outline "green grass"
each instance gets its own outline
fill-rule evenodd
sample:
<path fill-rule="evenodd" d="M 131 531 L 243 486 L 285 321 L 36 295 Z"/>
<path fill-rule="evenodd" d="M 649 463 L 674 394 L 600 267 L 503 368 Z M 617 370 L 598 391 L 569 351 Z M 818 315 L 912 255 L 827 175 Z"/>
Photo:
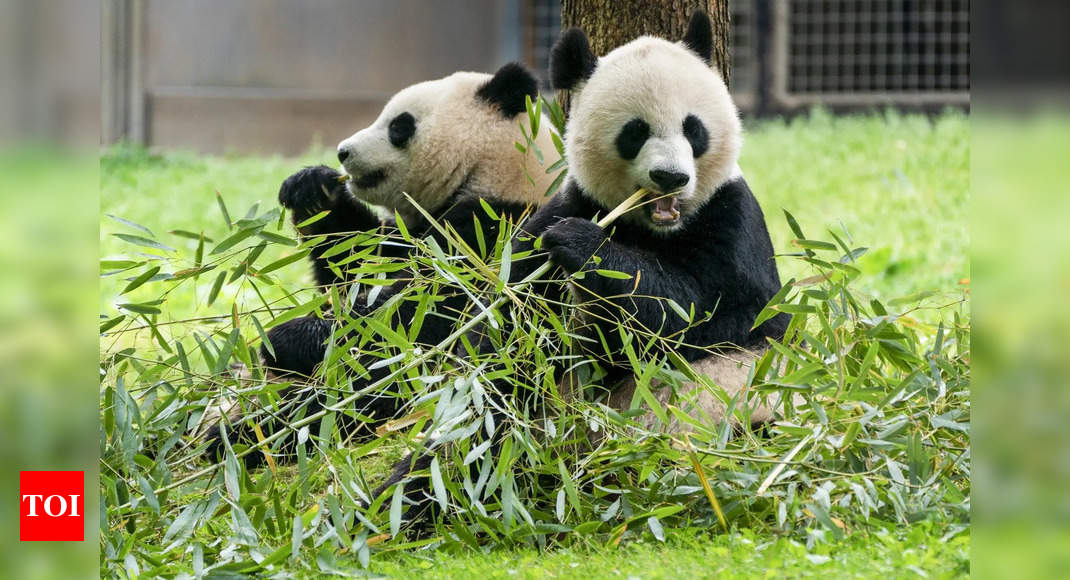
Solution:
<path fill-rule="evenodd" d="M 557 578 L 641 578 L 646 580 L 692 578 L 735 578 L 744 579 L 768 577 L 803 578 L 837 577 L 876 578 L 949 578 L 969 575 L 968 534 L 942 540 L 938 530 L 924 524 L 899 535 L 893 532 L 866 533 L 808 550 L 804 544 L 786 538 L 766 537 L 747 530 L 724 535 L 711 534 L 705 530 L 674 530 L 663 544 L 650 538 L 614 548 L 598 545 L 579 546 L 547 552 L 535 550 L 504 550 L 483 554 L 472 552 L 460 553 L 403 554 L 373 566 L 371 571 L 394 577 L 417 575 L 422 578 L 499 578 L 522 579 Z"/>
<path fill-rule="evenodd" d="M 761 203 L 778 253 L 798 252 L 781 210 L 791 211 L 810 240 L 850 237 L 847 246 L 871 248 L 857 263 L 857 282 L 850 289 L 865 311 L 844 315 L 836 302 L 856 276 L 787 257 L 780 264 L 783 280 L 833 273 L 790 297 L 801 328 L 810 333 L 784 372 L 804 376 L 809 390 L 828 399 L 760 441 L 737 438 L 719 445 L 706 436 L 701 461 L 727 514 L 731 533 L 720 529 L 686 454 L 665 439 L 620 440 L 601 451 L 616 462 L 579 468 L 567 449 L 546 449 L 513 458 L 556 467 L 559 456 L 582 487 L 556 508 L 542 506 L 537 518 L 562 528 L 526 535 L 492 517 L 479 541 L 460 539 L 441 527 L 429 542 L 402 536 L 372 543 L 369 571 L 393 576 L 504 577 L 859 576 L 950 576 L 967 573 L 969 470 L 968 208 L 969 160 L 967 117 L 955 111 L 933 118 L 892 114 L 836 118 L 820 111 L 789 121 L 763 121 L 749 126 L 741 167 Z M 312 298 L 310 275 L 305 260 L 272 272 L 269 279 L 237 273 L 208 305 L 217 272 L 234 271 L 259 240 L 253 238 L 213 255 L 212 248 L 233 233 L 222 217 L 216 191 L 233 220 L 275 209 L 280 181 L 303 165 L 332 161 L 329 152 L 312 152 L 299 159 L 201 156 L 116 147 L 101 157 L 101 211 L 149 229 L 101 215 L 101 254 L 139 264 L 101 279 L 101 316 L 129 316 L 102 339 L 102 481 L 107 528 L 102 531 L 102 570 L 171 575 L 220 564 L 215 573 L 358 571 L 361 541 L 338 536 L 360 534 L 352 494 L 338 492 L 365 481 L 376 482 L 403 449 L 405 434 L 369 443 L 370 456 L 328 444 L 314 449 L 307 462 L 248 473 L 236 464 L 160 494 L 149 493 L 203 468 L 183 434 L 205 403 L 235 387 L 211 361 L 222 352 L 241 359 L 241 344 L 259 340 L 250 319 L 268 325 L 278 313 Z M 124 294 L 124 287 L 156 265 L 171 273 L 191 267 L 199 243 L 169 231 L 204 232 L 206 262 L 220 268 L 183 281 L 152 280 Z M 755 488 L 796 444 L 807 446 L 761 500 L 753 500 Z M 159 315 L 137 317 L 117 304 L 148 302 L 166 296 Z M 175 252 L 133 245 L 112 234 L 149 235 Z M 268 243 L 255 268 L 295 252 L 293 247 Z M 607 487 L 628 489 L 630 506 L 612 509 Z M 371 514 L 382 532 L 393 526 L 381 514 Z M 196 506 L 215 506 L 213 512 L 197 515 Z M 843 355 L 816 357 L 823 347 Z M 451 501 L 463 501 L 463 493 L 452 489 Z M 820 255 L 835 262 L 840 250 Z M 664 527 L 664 544 L 653 536 Z M 286 223 L 277 232 L 293 235 Z"/>
<path fill-rule="evenodd" d="M 284 179 L 303 166 L 332 161 L 324 151 L 294 159 L 278 157 L 208 157 L 179 152 L 156 155 L 139 148 L 117 146 L 105 152 L 101 159 L 101 207 L 100 254 L 105 258 L 129 254 L 133 248 L 156 256 L 161 253 L 151 249 L 136 248 L 112 235 L 116 233 L 138 234 L 142 233 L 108 217 L 115 216 L 149 227 L 160 241 L 189 255 L 194 253 L 198 241 L 168 233 L 177 230 L 204 233 L 210 241 L 219 242 L 226 236 L 227 230 L 217 202 L 217 191 L 236 220 L 257 203 L 262 210 L 278 207 L 278 189 Z M 169 296 L 167 315 L 176 320 L 227 312 L 225 307 L 205 308 L 205 293 L 196 293 L 191 285 Z M 103 278 L 101 290 L 102 312 L 114 314 L 114 303 L 154 299 L 159 293 L 150 288 L 139 289 L 127 295 L 118 296 L 125 284 L 127 274 Z M 309 269 L 296 265 L 276 272 L 281 282 L 293 286 L 311 283 Z M 244 284 L 227 284 L 220 293 L 224 298 L 254 299 L 255 295 Z M 262 259 L 266 263 L 287 251 L 270 245 Z M 220 300 L 218 304 L 229 304 L 231 300 Z M 292 234 L 288 222 L 285 231 Z"/>
<path fill-rule="evenodd" d="M 848 228 L 856 243 L 871 248 L 859 266 L 869 275 L 867 283 L 878 298 L 887 299 L 922 291 L 950 291 L 957 288 L 961 279 L 969 277 L 969 180 L 970 162 L 968 117 L 952 110 L 932 120 L 922 116 L 881 115 L 836 117 L 820 111 L 788 122 L 760 122 L 746 133 L 741 168 L 765 211 L 776 250 L 787 252 L 790 235 L 779 214 L 781 208 L 790 211 L 807 230 Z M 795 274 L 782 266 L 782 278 Z"/>

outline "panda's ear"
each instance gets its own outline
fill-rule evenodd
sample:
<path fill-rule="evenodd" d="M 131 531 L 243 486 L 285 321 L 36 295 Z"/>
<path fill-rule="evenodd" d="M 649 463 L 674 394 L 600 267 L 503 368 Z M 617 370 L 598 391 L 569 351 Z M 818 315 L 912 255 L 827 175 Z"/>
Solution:
<path fill-rule="evenodd" d="M 557 90 L 570 90 L 580 83 L 588 79 L 593 73 L 597 65 L 597 58 L 591 50 L 587 36 L 579 28 L 570 28 L 563 32 L 551 51 L 549 61 L 550 76 L 552 87 Z"/>
<path fill-rule="evenodd" d="M 710 20 L 705 12 L 701 10 L 696 10 L 692 15 L 682 42 L 685 46 L 698 54 L 706 63 L 711 63 L 713 51 L 713 40 Z"/>
<path fill-rule="evenodd" d="M 527 110 L 525 96 L 530 96 L 534 102 L 538 95 L 538 81 L 524 66 L 513 61 L 503 66 L 484 84 L 477 90 L 476 96 L 486 102 L 497 106 L 505 118 L 511 118 Z"/>

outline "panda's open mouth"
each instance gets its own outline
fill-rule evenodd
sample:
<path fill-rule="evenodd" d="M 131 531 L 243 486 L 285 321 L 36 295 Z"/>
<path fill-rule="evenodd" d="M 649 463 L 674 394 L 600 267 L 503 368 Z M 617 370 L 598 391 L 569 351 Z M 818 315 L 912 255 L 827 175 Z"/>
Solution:
<path fill-rule="evenodd" d="M 680 218 L 680 208 L 679 199 L 676 194 L 651 193 L 647 197 L 646 201 L 649 209 L 651 221 L 658 226 L 671 226 L 676 224 Z"/>
<path fill-rule="evenodd" d="M 361 189 L 370 189 L 379 185 L 386 177 L 386 173 L 382 170 L 376 170 L 358 177 L 354 177 L 351 181 L 352 184 Z"/>

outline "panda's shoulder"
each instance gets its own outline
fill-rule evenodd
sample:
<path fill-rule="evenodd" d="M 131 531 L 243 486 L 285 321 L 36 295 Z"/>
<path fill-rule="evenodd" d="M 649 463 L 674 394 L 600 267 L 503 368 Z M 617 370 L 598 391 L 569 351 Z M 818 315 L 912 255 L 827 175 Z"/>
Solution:
<path fill-rule="evenodd" d="M 696 247 L 732 245 L 742 236 L 758 227 L 764 228 L 764 220 L 757 202 L 746 181 L 741 177 L 736 177 L 720 185 L 695 212 L 693 216 L 679 232 L 677 242 L 692 245 Z"/>
<path fill-rule="evenodd" d="M 732 223 L 750 214 L 757 205 L 757 200 L 745 179 L 740 175 L 730 179 L 716 188 L 699 210 L 701 221 L 719 221 L 726 220 Z"/>
<path fill-rule="evenodd" d="M 602 209 L 592 202 L 588 196 L 584 194 L 578 185 L 572 180 L 568 180 L 566 184 L 535 212 L 525 224 L 525 230 L 536 235 L 563 218 L 574 217 L 591 218 Z"/>

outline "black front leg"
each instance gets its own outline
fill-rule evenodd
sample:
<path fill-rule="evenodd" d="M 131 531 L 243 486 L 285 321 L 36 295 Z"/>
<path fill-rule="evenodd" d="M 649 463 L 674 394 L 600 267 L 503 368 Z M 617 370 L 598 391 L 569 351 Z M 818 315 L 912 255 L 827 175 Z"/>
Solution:
<path fill-rule="evenodd" d="M 606 340 L 607 352 L 593 353 L 614 363 L 621 362 L 622 346 L 618 327 L 623 325 L 642 339 L 650 334 L 668 338 L 678 345 L 674 348 L 688 360 L 695 360 L 705 355 L 710 347 L 728 343 L 741 345 L 748 344 L 748 330 L 757 312 L 754 308 L 740 303 L 739 296 L 752 296 L 753 281 L 724 260 L 712 259 L 696 267 L 690 267 L 669 256 L 621 244 L 606 237 L 602 229 L 587 220 L 569 217 L 548 228 L 543 235 L 543 248 L 548 251 L 553 261 L 569 274 L 583 272 L 583 276 L 574 276 L 571 280 L 580 301 L 576 306 L 584 311 L 584 334 Z M 696 321 L 687 321 L 667 303 L 669 298 L 688 313 L 694 305 Z M 595 269 L 620 272 L 630 276 L 626 279 L 598 274 Z M 707 320 L 701 320 L 708 311 L 713 315 Z"/>
<path fill-rule="evenodd" d="M 291 211 L 291 219 L 295 226 L 324 211 L 331 211 L 328 215 L 306 226 L 297 228 L 302 239 L 326 234 L 326 240 L 313 248 L 311 253 L 317 285 L 327 286 L 341 281 L 330 268 L 327 260 L 321 256 L 334 245 L 358 232 L 377 231 L 380 226 L 380 220 L 367 206 L 352 197 L 341 180 L 342 174 L 329 167 L 321 165 L 303 169 L 287 178 L 280 187 L 279 203 Z M 331 259 L 342 260 L 346 255 L 339 255 Z"/>

